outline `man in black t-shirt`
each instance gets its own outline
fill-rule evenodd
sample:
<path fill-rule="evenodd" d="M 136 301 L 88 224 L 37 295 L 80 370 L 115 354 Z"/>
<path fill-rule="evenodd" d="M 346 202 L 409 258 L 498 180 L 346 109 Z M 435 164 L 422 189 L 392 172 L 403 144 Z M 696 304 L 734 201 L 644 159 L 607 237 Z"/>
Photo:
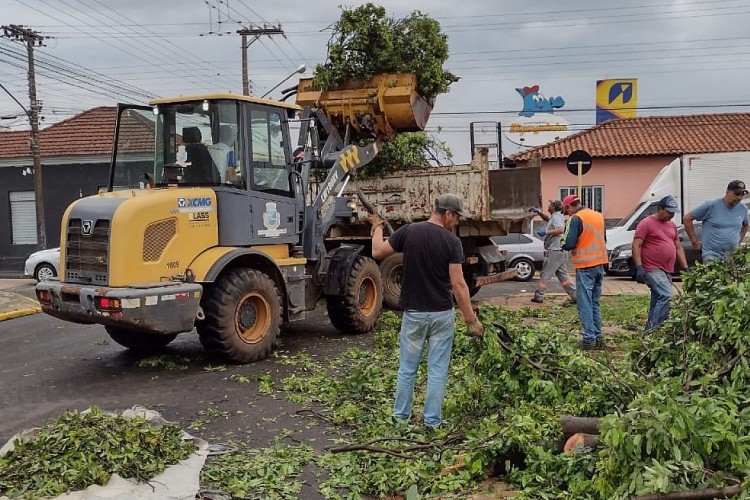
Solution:
<path fill-rule="evenodd" d="M 458 195 L 449 193 L 437 196 L 434 211 L 429 220 L 401 227 L 386 240 L 383 236 L 382 222 L 376 214 L 372 216 L 372 256 L 381 259 L 396 252 L 402 252 L 404 256 L 401 291 L 399 304 L 404 311 L 400 334 L 399 368 L 393 416 L 401 420 L 409 420 L 412 410 L 414 386 L 424 344 L 428 342 L 428 378 L 424 412 L 424 425 L 437 428 L 442 422 L 442 407 L 455 327 L 454 297 L 464 316 L 469 334 L 482 336 L 484 328 L 471 307 L 469 291 L 463 276 L 462 264 L 464 259 L 461 241 L 452 230 L 458 225 L 460 217 L 471 217 L 464 209 L 463 199 Z"/>

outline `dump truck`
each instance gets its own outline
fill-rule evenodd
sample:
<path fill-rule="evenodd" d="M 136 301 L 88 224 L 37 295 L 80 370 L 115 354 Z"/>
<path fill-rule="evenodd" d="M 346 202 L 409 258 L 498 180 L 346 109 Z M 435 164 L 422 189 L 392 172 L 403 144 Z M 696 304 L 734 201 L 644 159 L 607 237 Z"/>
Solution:
<path fill-rule="evenodd" d="M 436 196 L 447 192 L 458 193 L 465 199 L 472 218 L 461 221 L 455 232 L 462 242 L 465 259 L 463 266 L 464 277 L 472 297 L 484 286 L 516 277 L 516 268 L 507 269 L 504 255 L 489 237 L 527 231 L 530 219 L 527 208 L 540 205 L 540 179 L 538 166 L 515 169 L 490 170 L 486 149 L 479 149 L 470 164 L 402 169 L 395 169 L 386 174 L 368 177 L 350 182 L 342 194 L 354 198 L 359 192 L 369 201 L 394 230 L 406 224 L 426 220 L 431 216 Z M 366 252 L 370 252 L 370 227 L 366 220 L 368 214 L 360 204 L 353 220 L 338 219 L 325 236 L 329 246 L 341 244 L 364 244 Z M 379 262 L 384 292 L 384 305 L 397 310 L 400 296 L 403 256 L 398 252 Z M 312 193 L 320 189 L 320 185 L 313 182 Z"/>
<path fill-rule="evenodd" d="M 364 198 L 387 221 L 391 231 L 411 222 L 426 220 L 430 217 L 437 195 L 448 192 L 461 194 L 467 202 L 473 218 L 461 222 L 456 235 L 461 239 L 465 258 L 463 266 L 464 276 L 472 297 L 482 286 L 514 278 L 516 269 L 506 269 L 504 255 L 489 238 L 515 232 L 527 232 L 529 223 L 528 207 L 540 205 L 541 187 L 539 167 L 513 168 L 490 170 L 487 149 L 479 147 L 471 164 L 405 169 L 395 168 L 388 174 L 359 179 L 352 175 L 349 182 L 343 183 L 339 194 L 345 199 Z M 347 133 L 357 139 L 373 136 L 368 127 L 374 126 L 367 120 L 373 117 L 379 121 L 373 125 L 390 136 L 395 132 L 424 130 L 433 104 L 415 93 L 403 92 L 417 83 L 412 74 L 402 74 L 395 78 L 391 75 L 380 75 L 366 81 L 352 80 L 333 90 L 325 91 L 317 89 L 313 79 L 301 79 L 295 90 L 298 104 L 321 109 L 337 131 L 347 124 L 352 124 Z M 322 239 L 329 250 L 342 245 L 361 245 L 363 255 L 371 256 L 370 226 L 367 221 L 368 213 L 360 203 L 350 217 L 331 218 L 332 224 L 326 227 Z M 397 310 L 400 295 L 403 255 L 397 252 L 379 262 L 385 305 Z M 313 205 L 316 195 L 330 190 L 329 177 L 323 178 L 313 169 L 308 194 Z M 388 120 L 383 120 L 384 113 L 369 114 L 365 111 L 372 105 L 387 112 Z M 320 209 L 335 213 L 336 208 L 330 200 Z"/>
<path fill-rule="evenodd" d="M 149 106 L 119 105 L 108 187 L 96 195 L 75 201 L 66 209 L 61 226 L 61 270 L 58 281 L 39 283 L 35 292 L 44 312 L 60 319 L 85 324 L 101 324 L 112 339 L 127 348 L 146 351 L 164 347 L 180 333 L 196 329 L 203 347 L 235 362 L 251 362 L 268 356 L 284 322 L 301 321 L 324 298 L 332 325 L 347 334 L 371 331 L 382 308 L 383 290 L 380 270 L 362 243 L 348 242 L 332 245 L 324 237 L 340 220 L 357 220 L 354 202 L 342 192 L 354 172 L 376 156 L 382 143 L 402 131 L 423 130 L 433 105 L 417 93 L 415 75 L 386 74 L 342 86 L 338 90 L 321 92 L 299 83 L 297 104 L 271 100 L 233 94 L 212 94 L 156 99 Z M 315 196 L 309 196 L 312 169 L 328 172 Z M 296 149 L 290 136 L 290 123 L 298 120 L 300 127 Z"/>

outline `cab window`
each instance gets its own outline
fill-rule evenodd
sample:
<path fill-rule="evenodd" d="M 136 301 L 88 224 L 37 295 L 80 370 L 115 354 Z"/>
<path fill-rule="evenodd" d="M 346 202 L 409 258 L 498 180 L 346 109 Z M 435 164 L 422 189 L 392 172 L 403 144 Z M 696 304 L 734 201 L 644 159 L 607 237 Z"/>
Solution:
<path fill-rule="evenodd" d="M 286 195 L 290 195 L 291 191 L 284 146 L 281 117 L 279 113 L 256 109 L 250 109 L 250 138 L 252 154 L 252 189 Z"/>

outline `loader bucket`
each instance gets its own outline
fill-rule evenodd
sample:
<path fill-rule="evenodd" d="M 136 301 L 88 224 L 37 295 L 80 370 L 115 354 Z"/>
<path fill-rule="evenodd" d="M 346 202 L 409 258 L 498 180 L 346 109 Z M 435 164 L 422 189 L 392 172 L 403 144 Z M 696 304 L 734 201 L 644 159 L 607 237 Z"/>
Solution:
<path fill-rule="evenodd" d="M 358 139 L 371 138 L 383 135 L 390 140 L 398 132 L 411 132 L 424 130 L 433 107 L 433 100 L 428 100 L 416 91 L 416 75 L 412 73 L 382 73 L 365 80 L 348 80 L 337 88 L 323 91 L 315 87 L 313 78 L 301 79 L 298 86 L 296 103 L 301 106 L 309 106 L 323 109 L 340 134 L 344 135 L 347 124 L 351 124 Z"/>

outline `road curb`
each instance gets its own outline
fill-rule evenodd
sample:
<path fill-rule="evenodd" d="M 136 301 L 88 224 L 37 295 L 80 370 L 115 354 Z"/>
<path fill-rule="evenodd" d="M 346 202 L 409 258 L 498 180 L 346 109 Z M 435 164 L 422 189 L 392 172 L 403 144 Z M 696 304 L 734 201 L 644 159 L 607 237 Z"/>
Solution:
<path fill-rule="evenodd" d="M 0 322 L 7 320 L 29 315 L 40 313 L 42 311 L 40 306 L 36 306 L 38 307 L 33 307 L 6 312 L 0 313 Z"/>

